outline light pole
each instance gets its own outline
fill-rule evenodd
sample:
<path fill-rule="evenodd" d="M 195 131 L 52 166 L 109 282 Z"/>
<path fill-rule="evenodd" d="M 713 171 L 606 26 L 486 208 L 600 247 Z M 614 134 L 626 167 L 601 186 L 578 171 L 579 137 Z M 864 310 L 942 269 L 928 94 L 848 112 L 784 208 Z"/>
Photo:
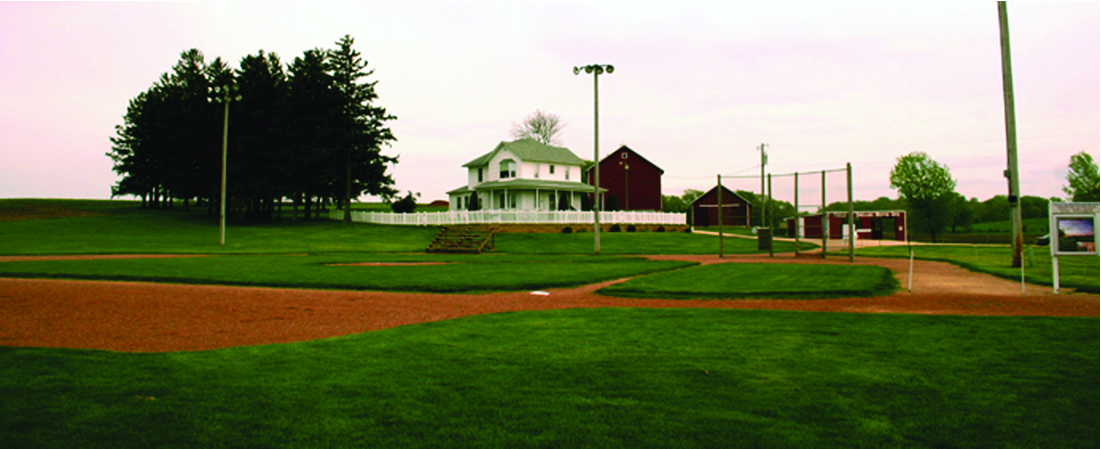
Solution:
<path fill-rule="evenodd" d="M 600 221 L 599 217 L 601 206 L 599 191 L 599 165 L 600 161 L 599 156 L 599 126 L 598 77 L 605 72 L 609 74 L 614 73 L 614 67 L 611 65 L 601 65 L 597 64 L 580 67 L 574 67 L 573 71 L 575 75 L 579 75 L 583 69 L 586 74 L 593 74 L 594 78 L 594 166 L 593 171 L 594 199 L 593 203 L 594 221 L 594 249 L 596 254 L 600 254 Z"/>
<path fill-rule="evenodd" d="M 215 96 L 212 101 L 225 104 L 222 153 L 221 193 L 220 208 L 220 245 L 224 246 L 225 240 L 225 222 L 226 200 L 227 158 L 228 134 L 229 106 L 232 101 L 240 101 L 241 97 L 238 93 L 238 88 L 236 84 L 231 82 L 223 86 L 214 87 Z"/>

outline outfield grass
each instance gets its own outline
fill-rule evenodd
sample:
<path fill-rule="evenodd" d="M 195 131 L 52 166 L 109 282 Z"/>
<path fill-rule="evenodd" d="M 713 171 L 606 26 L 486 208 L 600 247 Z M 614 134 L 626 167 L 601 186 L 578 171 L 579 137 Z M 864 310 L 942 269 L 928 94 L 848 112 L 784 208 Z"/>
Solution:
<path fill-rule="evenodd" d="M 0 348 L 0 427 L 4 447 L 37 448 L 260 447 L 610 447 L 754 447 L 878 448 L 883 447 L 1096 447 L 1100 388 L 1093 371 L 1099 365 L 1097 319 L 846 314 L 702 309 L 579 309 L 477 316 L 310 342 L 187 353 L 142 354 L 27 348 Z"/>
<path fill-rule="evenodd" d="M 1003 278 L 1017 281 L 1021 281 L 1021 269 L 1012 267 L 1012 248 L 1007 246 L 947 245 L 914 245 L 910 247 L 898 246 L 870 247 L 857 249 L 857 256 L 909 258 L 909 248 L 913 248 L 915 259 L 946 261 L 973 271 L 988 273 Z M 1099 294 L 1099 272 L 1101 265 L 1097 256 L 1072 256 L 1059 258 L 1061 288 L 1074 288 L 1081 292 Z M 1048 247 L 1026 247 L 1023 256 L 1026 283 L 1053 286 L 1051 255 Z M 1031 263 L 1028 254 L 1030 248 L 1032 252 Z"/>
<path fill-rule="evenodd" d="M 645 276 L 600 289 L 598 293 L 614 296 L 630 297 L 686 299 L 755 299 L 764 298 L 809 299 L 876 296 L 890 294 L 898 288 L 898 283 L 890 270 L 882 267 L 859 265 L 760 264 L 751 263 L 720 263 Z"/>
<path fill-rule="evenodd" d="M 225 246 L 219 245 L 219 226 L 217 216 L 207 216 L 205 208 L 194 208 L 190 211 L 140 209 L 140 203 L 129 201 L 55 201 L 50 202 L 78 211 L 94 212 L 101 215 L 69 218 L 5 221 L 0 221 L 0 255 L 97 254 L 178 254 L 285 253 L 351 251 L 360 252 L 423 252 L 438 232 L 435 227 L 405 227 L 363 224 L 347 225 L 324 217 L 311 220 L 254 222 L 238 219 L 227 220 Z M 21 200 L 0 200 L 0 208 L 16 203 Z"/>
<path fill-rule="evenodd" d="M 650 232 L 602 232 L 600 236 L 601 254 L 618 255 L 689 254 L 718 254 L 719 244 L 717 236 L 697 234 L 669 232 L 664 233 Z M 549 233 L 543 234 L 513 233 L 497 234 L 495 251 L 501 253 L 526 254 L 589 254 L 594 252 L 593 234 L 587 232 L 568 234 Z M 757 250 L 757 240 L 737 238 L 726 238 L 723 242 L 725 254 L 752 254 L 769 252 Z M 795 243 L 774 241 L 774 251 L 779 253 L 795 251 Z M 818 247 L 804 241 L 800 247 L 804 250 Z"/>
<path fill-rule="evenodd" d="M 531 256 L 463 255 L 388 255 L 339 253 L 306 255 L 231 255 L 191 258 L 123 259 L 97 260 L 59 260 L 0 262 L 0 276 L 14 277 L 112 280 L 300 288 L 465 293 L 491 291 L 515 291 L 570 287 L 692 266 L 694 262 L 660 261 L 628 257 L 562 256 L 551 258 Z M 380 262 L 412 264 L 395 266 L 333 266 L 339 264 Z M 443 263 L 439 265 L 411 265 L 419 262 Z"/>

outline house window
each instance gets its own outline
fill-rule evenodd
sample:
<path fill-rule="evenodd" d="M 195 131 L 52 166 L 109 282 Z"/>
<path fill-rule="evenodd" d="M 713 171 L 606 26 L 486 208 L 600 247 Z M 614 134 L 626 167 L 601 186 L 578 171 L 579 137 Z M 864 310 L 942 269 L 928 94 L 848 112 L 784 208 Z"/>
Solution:
<path fill-rule="evenodd" d="M 516 162 L 510 159 L 507 159 L 500 162 L 500 171 L 499 178 L 503 179 L 516 177 Z"/>
<path fill-rule="evenodd" d="M 462 210 L 463 208 L 463 197 L 457 197 L 457 210 Z"/>
<path fill-rule="evenodd" d="M 549 168 L 549 173 L 551 174 L 555 174 L 555 167 L 554 165 L 550 165 Z"/>
<path fill-rule="evenodd" d="M 622 159 L 627 159 L 628 157 L 628 153 L 624 152 L 620 154 Z"/>
<path fill-rule="evenodd" d="M 535 172 L 534 177 L 539 179 L 540 175 L 541 168 L 540 164 L 536 164 L 535 167 Z"/>
<path fill-rule="evenodd" d="M 477 176 L 478 180 L 479 183 L 483 182 L 483 170 L 482 168 L 478 168 Z"/>

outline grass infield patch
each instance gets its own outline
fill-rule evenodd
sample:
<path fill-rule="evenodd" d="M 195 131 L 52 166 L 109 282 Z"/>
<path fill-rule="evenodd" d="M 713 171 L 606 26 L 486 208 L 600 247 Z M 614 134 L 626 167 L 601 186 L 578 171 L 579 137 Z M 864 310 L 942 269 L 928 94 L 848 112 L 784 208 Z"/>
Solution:
<path fill-rule="evenodd" d="M 898 288 L 898 283 L 889 269 L 882 267 L 859 265 L 744 263 L 719 263 L 694 267 L 637 278 L 601 289 L 598 293 L 617 297 L 691 299 L 759 299 L 763 298 L 810 299 L 876 296 L 890 294 Z"/>
<path fill-rule="evenodd" d="M 658 261 L 635 257 L 565 256 L 548 257 L 512 255 L 414 255 L 354 253 L 305 255 L 226 255 L 196 258 L 111 259 L 95 260 L 56 260 L 0 262 L 0 276 L 15 277 L 134 281 L 245 286 L 448 293 L 472 293 L 494 291 L 516 291 L 574 287 L 592 283 L 630 277 L 691 266 L 695 262 L 673 261 Z"/>

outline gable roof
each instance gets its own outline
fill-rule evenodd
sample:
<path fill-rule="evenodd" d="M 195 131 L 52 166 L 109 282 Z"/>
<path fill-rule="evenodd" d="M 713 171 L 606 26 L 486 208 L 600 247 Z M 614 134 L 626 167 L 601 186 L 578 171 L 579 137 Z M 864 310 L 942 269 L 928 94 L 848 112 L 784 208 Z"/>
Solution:
<path fill-rule="evenodd" d="M 602 165 L 607 161 L 614 155 L 622 151 L 626 151 L 641 160 L 650 165 L 656 169 L 662 174 L 664 174 L 664 170 L 638 153 L 624 144 L 620 148 L 610 153 L 601 160 Z M 591 166 L 589 171 L 592 171 Z"/>
<path fill-rule="evenodd" d="M 476 167 L 487 166 L 494 155 L 503 150 L 507 150 L 525 162 L 536 162 L 557 163 L 567 165 L 582 165 L 584 161 L 566 148 L 546 145 L 530 138 L 526 138 L 510 142 L 500 142 L 494 150 L 482 156 L 463 165 L 463 167 Z"/>
<path fill-rule="evenodd" d="M 690 203 L 690 207 L 702 202 L 706 196 L 707 197 L 715 193 L 719 187 L 715 186 L 706 192 L 702 194 Z M 750 202 L 740 195 L 724 186 L 722 188 L 724 193 L 723 197 L 732 196 L 739 199 L 746 204 L 752 205 Z M 714 195 L 716 198 L 712 199 L 709 203 L 701 203 L 703 204 L 716 204 L 717 202 L 717 195 Z"/>

